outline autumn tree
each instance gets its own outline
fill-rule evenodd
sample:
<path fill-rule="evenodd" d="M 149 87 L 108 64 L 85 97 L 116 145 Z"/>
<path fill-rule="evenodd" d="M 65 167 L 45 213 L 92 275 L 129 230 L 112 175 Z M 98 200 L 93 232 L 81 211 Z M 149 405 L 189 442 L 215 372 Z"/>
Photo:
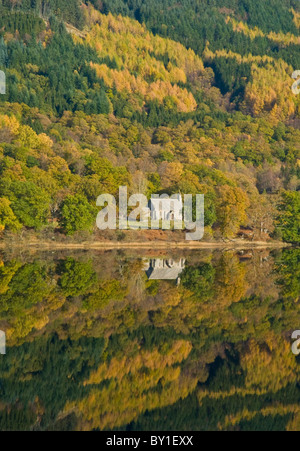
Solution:
<path fill-rule="evenodd" d="M 248 211 L 249 225 L 253 228 L 254 232 L 254 236 L 260 236 L 264 233 L 269 234 L 274 231 L 274 221 L 276 214 L 276 209 L 269 199 L 267 195 L 262 195 L 255 198 L 256 199 L 251 199 L 251 205 Z"/>
<path fill-rule="evenodd" d="M 68 235 L 72 235 L 76 232 L 82 231 L 86 231 L 91 232 L 96 222 L 97 211 L 96 207 L 91 206 L 88 202 L 86 198 L 81 195 L 70 195 L 65 199 L 61 208 L 61 213 L 59 222 L 63 229 Z"/>
<path fill-rule="evenodd" d="M 8 229 L 14 231 L 18 230 L 22 227 L 20 223 L 16 217 L 13 211 L 10 207 L 11 203 L 8 199 L 4 198 L 0 198 L 0 232 L 4 230 L 4 229 Z"/>
<path fill-rule="evenodd" d="M 236 235 L 240 227 L 246 220 L 246 210 L 249 205 L 249 200 L 246 194 L 241 188 L 225 185 L 217 188 L 217 221 L 223 236 L 226 238 L 230 238 Z"/>
<path fill-rule="evenodd" d="M 46 191 L 31 182 L 13 181 L 9 187 L 9 198 L 11 202 L 11 209 L 20 222 L 27 227 L 38 229 L 47 224 L 50 212 L 50 198 Z"/>

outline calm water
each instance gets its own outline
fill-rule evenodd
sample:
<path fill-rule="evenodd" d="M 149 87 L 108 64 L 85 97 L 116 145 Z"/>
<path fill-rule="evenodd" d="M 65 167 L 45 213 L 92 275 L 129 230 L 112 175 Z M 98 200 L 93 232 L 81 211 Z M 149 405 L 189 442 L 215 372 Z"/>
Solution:
<path fill-rule="evenodd" d="M 29 255 L 22 253 L 0 256 L 0 329 L 6 333 L 6 354 L 0 355 L 0 430 L 219 430 L 300 430 L 299 358 L 291 352 L 291 332 L 300 328 L 300 249 L 288 249 L 281 251 L 200 251 L 171 253 L 139 251 L 125 252 L 54 253 Z"/>

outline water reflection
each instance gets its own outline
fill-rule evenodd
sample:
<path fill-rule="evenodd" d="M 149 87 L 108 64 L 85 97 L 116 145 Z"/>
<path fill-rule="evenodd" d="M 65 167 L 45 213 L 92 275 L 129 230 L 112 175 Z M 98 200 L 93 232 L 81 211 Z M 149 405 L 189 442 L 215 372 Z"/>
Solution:
<path fill-rule="evenodd" d="M 148 279 L 153 280 L 176 280 L 177 285 L 181 284 L 180 283 L 180 275 L 185 267 L 185 259 L 181 258 L 176 261 L 173 258 L 167 259 L 155 258 L 157 259 L 151 259 L 147 262 L 145 262 L 145 269 Z"/>
<path fill-rule="evenodd" d="M 5 332 L 0 330 L 0 354 L 5 355 L 6 353 L 6 339 Z"/>
<path fill-rule="evenodd" d="M 74 430 L 187 430 L 245 429 L 296 430 L 300 428 L 299 360 L 291 351 L 291 332 L 300 328 L 299 294 L 300 290 L 300 249 L 288 249 L 283 251 L 211 251 L 177 253 L 149 252 L 139 255 L 122 252 L 79 253 L 75 254 L 3 255 L 0 265 L 0 328 L 6 335 L 6 355 L 0 355 L 0 430 Z M 181 279 L 180 286 L 172 282 Z"/>

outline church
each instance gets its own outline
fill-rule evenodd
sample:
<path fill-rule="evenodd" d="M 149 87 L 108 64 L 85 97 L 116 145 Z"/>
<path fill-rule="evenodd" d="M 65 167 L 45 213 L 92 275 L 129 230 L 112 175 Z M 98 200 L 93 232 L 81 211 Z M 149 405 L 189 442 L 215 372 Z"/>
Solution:
<path fill-rule="evenodd" d="M 148 206 L 150 210 L 151 220 L 154 221 L 162 219 L 168 221 L 182 221 L 182 217 L 183 203 L 181 194 L 176 194 L 170 197 L 168 195 L 157 197 L 152 196 L 149 202 Z"/>

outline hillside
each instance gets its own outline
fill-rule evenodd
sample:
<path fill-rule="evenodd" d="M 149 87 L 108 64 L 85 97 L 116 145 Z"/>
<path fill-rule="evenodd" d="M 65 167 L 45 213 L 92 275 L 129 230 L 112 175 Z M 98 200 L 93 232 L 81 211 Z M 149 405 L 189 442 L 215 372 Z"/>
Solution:
<path fill-rule="evenodd" d="M 95 233 L 96 197 L 103 192 L 116 194 L 120 184 L 127 184 L 130 192 L 206 193 L 206 239 L 234 238 L 241 227 L 251 227 L 254 238 L 267 239 L 271 236 L 293 243 L 299 242 L 299 150 L 300 146 L 299 115 L 300 97 L 292 93 L 292 73 L 300 67 L 299 52 L 299 1 L 206 1 L 158 2 L 129 1 L 81 3 L 56 0 L 30 2 L 1 0 L 0 5 L 0 69 L 7 74 L 7 94 L 0 96 L 0 226 L 3 238 L 29 230 L 47 237 L 55 233 L 76 235 Z"/>
<path fill-rule="evenodd" d="M 300 76 L 300 0 L 0 0 L 0 83 L 4 72 L 7 93 L 0 95 L 0 431 L 50 431 L 55 430 L 128 432 L 139 431 L 186 431 L 300 430 L 300 358 L 297 351 L 300 316 Z M 128 186 L 128 194 L 205 194 L 205 234 L 202 241 L 187 242 L 184 230 L 97 230 L 96 225 L 98 195 L 109 192 L 118 198 L 119 186 Z"/>

